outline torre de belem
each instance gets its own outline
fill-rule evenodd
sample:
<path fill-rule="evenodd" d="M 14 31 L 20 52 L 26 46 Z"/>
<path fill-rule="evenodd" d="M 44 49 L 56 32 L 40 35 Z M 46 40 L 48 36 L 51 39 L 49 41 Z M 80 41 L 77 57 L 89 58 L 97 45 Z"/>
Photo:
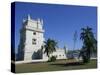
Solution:
<path fill-rule="evenodd" d="M 43 20 L 41 19 L 33 19 L 29 16 L 31 15 L 28 15 L 27 19 L 23 20 L 23 24 L 21 29 L 20 30 L 20 41 L 18 47 L 18 59 L 21 60 L 26 61 L 41 60 L 46 61 L 48 60 L 48 56 L 47 56 L 45 52 L 44 54 L 44 48 L 42 51 L 41 49 L 44 45 L 45 38 L 44 37 L 44 32 L 45 32 L 47 31 L 44 31 L 43 26 Z M 68 58 L 66 56 L 66 51 L 64 49 L 60 48 L 56 48 L 56 52 L 54 52 L 51 54 L 49 55 L 52 56 L 57 56 L 57 59 L 64 59 Z"/>

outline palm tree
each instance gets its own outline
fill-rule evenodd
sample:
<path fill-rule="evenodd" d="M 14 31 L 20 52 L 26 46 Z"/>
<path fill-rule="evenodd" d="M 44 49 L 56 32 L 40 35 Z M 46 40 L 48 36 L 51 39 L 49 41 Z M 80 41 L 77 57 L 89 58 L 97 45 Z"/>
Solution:
<path fill-rule="evenodd" d="M 56 52 L 57 42 L 55 40 L 49 39 L 45 42 L 45 47 L 44 45 L 45 48 L 44 53 L 46 53 L 49 58 L 50 54 L 54 52 L 55 50 Z"/>
<path fill-rule="evenodd" d="M 82 31 L 80 35 L 80 39 L 83 41 L 83 45 L 82 49 L 80 53 L 80 56 L 82 56 L 84 64 L 85 63 L 86 63 L 90 61 L 91 53 L 91 52 L 95 51 L 97 46 L 96 43 L 96 39 L 94 37 L 92 30 L 93 29 L 87 26 L 88 27 L 80 29 L 82 30 Z"/>

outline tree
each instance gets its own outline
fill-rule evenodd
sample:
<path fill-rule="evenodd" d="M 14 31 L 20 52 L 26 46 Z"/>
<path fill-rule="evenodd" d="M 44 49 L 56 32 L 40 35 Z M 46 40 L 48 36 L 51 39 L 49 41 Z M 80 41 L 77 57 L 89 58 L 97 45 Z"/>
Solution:
<path fill-rule="evenodd" d="M 87 26 L 88 27 L 80 29 L 82 30 L 82 31 L 80 35 L 80 39 L 84 42 L 83 43 L 82 49 L 79 56 L 82 56 L 83 62 L 86 63 L 90 61 L 91 54 L 94 50 L 95 52 L 97 48 L 97 42 L 93 34 L 92 30 L 93 29 Z"/>
<path fill-rule="evenodd" d="M 45 48 L 44 53 L 46 53 L 49 58 L 50 54 L 54 52 L 55 50 L 56 52 L 57 42 L 55 40 L 49 39 L 45 42 L 45 47 L 44 45 Z"/>

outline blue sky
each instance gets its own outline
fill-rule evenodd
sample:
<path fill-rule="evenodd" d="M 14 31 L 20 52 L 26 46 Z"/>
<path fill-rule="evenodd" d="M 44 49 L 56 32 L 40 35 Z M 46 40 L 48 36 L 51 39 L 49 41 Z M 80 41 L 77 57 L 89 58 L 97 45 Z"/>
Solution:
<path fill-rule="evenodd" d="M 80 40 L 80 36 L 81 28 L 84 27 L 88 26 L 92 28 L 93 28 L 93 32 L 95 33 L 95 38 L 97 34 L 97 8 L 95 7 L 82 6 L 66 5 L 61 5 L 47 4 L 43 4 L 29 3 L 17 2 L 15 6 L 15 42 L 16 46 L 15 44 L 16 50 L 17 50 L 19 42 L 20 36 L 19 31 L 21 28 L 22 27 L 22 23 L 23 19 L 26 19 L 28 14 L 32 15 L 31 16 L 31 18 L 36 19 L 38 18 L 43 19 L 44 23 L 44 26 L 43 27 L 45 31 L 44 35 L 45 39 L 51 38 L 56 40 L 57 41 L 58 41 L 59 48 L 60 46 L 62 49 L 65 44 L 69 49 L 73 49 L 73 40 L 74 32 L 77 31 L 77 36 L 78 34 L 76 45 L 76 49 L 80 49 L 82 46 L 82 41 Z"/>

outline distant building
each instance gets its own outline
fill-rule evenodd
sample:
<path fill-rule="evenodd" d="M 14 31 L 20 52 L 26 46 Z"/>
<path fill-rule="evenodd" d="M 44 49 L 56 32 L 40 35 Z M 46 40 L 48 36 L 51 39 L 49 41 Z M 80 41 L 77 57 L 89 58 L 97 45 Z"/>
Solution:
<path fill-rule="evenodd" d="M 31 19 L 31 18 L 29 14 L 26 20 L 23 20 L 23 25 L 20 31 L 20 42 L 18 48 L 18 56 L 19 60 L 23 60 L 26 61 L 31 60 L 35 60 L 40 59 L 44 61 L 47 61 L 48 59 L 47 55 L 44 53 L 44 50 L 41 50 L 41 48 L 44 44 L 45 39 L 44 36 L 43 21 L 44 20 L 40 19 L 35 20 Z M 56 52 L 54 52 L 49 56 L 57 56 L 57 59 L 66 59 L 66 54 L 64 49 L 59 49 L 61 48 L 57 49 L 56 48 Z"/>

